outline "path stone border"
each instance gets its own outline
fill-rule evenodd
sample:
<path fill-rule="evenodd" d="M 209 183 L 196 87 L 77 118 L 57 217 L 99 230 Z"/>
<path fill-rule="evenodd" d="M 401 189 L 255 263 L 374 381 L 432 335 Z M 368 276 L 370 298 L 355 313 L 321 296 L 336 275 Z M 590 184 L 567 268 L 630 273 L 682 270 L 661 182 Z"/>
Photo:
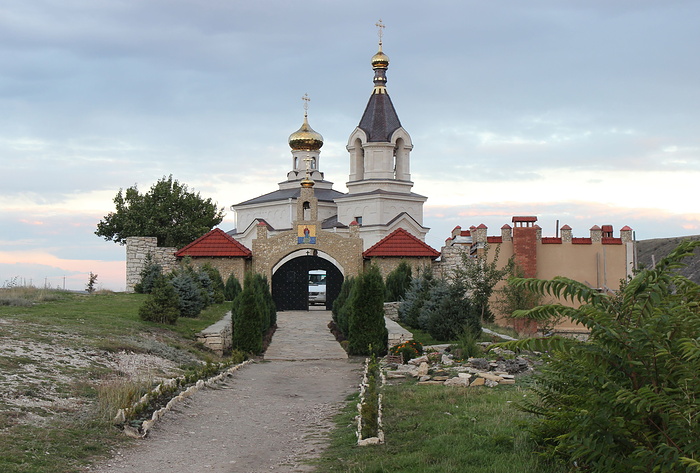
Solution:
<path fill-rule="evenodd" d="M 362 417 L 361 413 L 363 402 L 364 404 L 366 390 L 369 384 L 368 374 L 370 359 L 366 358 L 365 363 L 365 367 L 362 381 L 360 385 L 360 398 L 357 405 L 358 413 L 356 417 L 357 425 L 357 429 L 356 433 L 358 446 L 376 445 L 384 443 L 384 432 L 382 426 L 382 413 L 383 409 L 382 400 L 382 394 L 378 392 L 378 417 L 377 422 L 378 428 L 376 437 L 362 438 Z M 381 365 L 379 365 L 380 380 L 379 381 L 379 389 L 385 385 L 386 379 Z"/>
<path fill-rule="evenodd" d="M 156 397 L 165 391 L 176 386 L 179 378 L 172 378 L 162 382 L 152 390 L 145 394 L 130 408 L 120 409 L 114 419 L 115 424 L 123 424 L 123 430 L 126 435 L 130 437 L 143 439 L 147 437 L 151 429 L 155 424 L 159 420 L 168 412 L 204 387 L 209 387 L 220 382 L 226 377 L 233 375 L 233 373 L 254 360 L 250 359 L 235 365 L 216 375 L 205 380 L 201 379 L 171 399 L 164 407 L 154 411 L 150 419 L 143 421 L 141 425 L 138 429 L 126 424 L 128 414 L 141 406 L 148 404 L 152 397 Z"/>

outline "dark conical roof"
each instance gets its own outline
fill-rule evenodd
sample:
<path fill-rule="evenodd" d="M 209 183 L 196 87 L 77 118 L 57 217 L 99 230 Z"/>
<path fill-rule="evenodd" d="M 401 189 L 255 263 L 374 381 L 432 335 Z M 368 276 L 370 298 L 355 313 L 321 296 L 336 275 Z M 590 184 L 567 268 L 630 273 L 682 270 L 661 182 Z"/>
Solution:
<path fill-rule="evenodd" d="M 388 142 L 393 132 L 400 128 L 401 124 L 392 102 L 388 94 L 384 90 L 384 93 L 373 93 L 370 97 L 369 101 L 359 124 L 359 128 L 363 130 L 367 135 L 369 142 Z"/>

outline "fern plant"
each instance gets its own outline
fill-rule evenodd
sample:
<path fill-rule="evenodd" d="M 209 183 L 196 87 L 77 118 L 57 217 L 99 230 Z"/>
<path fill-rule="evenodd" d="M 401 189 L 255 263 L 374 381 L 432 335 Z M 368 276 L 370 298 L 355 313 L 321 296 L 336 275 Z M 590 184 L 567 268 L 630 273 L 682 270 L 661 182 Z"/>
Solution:
<path fill-rule="evenodd" d="M 600 293 L 578 282 L 563 278 L 549 280 L 520 279 L 516 283 L 540 294 L 580 303 L 578 308 L 552 304 L 515 312 L 515 316 L 537 319 L 566 316 L 588 328 L 591 333 L 586 343 L 559 337 L 523 340 L 499 344 L 504 348 L 549 351 L 551 359 L 538 376 L 534 390 L 537 395 L 534 401 L 524 402 L 518 407 L 534 415 L 531 432 L 548 454 L 591 472 L 631 471 L 652 472 L 700 472 L 700 290 L 699 286 L 676 272 L 685 257 L 690 256 L 700 243 L 685 241 L 653 269 L 643 269 L 612 295 Z"/>

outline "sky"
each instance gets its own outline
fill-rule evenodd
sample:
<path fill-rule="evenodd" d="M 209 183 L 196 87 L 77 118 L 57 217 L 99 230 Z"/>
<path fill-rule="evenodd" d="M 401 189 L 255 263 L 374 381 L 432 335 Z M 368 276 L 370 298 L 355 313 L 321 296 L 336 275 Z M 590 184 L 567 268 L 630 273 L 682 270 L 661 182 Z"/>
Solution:
<path fill-rule="evenodd" d="M 17 284 L 84 289 L 90 272 L 98 274 L 97 287 L 119 291 L 125 288 L 125 248 L 95 235 L 96 224 L 113 209 L 116 192 L 136 184 L 144 192 L 164 175 L 173 177 L 228 210 L 221 229 L 234 228 L 231 205 L 274 190 L 292 166 L 288 137 L 303 120 L 303 94 L 309 93 L 309 123 L 324 137 L 319 166 L 337 190 L 344 191 L 350 167 L 346 141 L 359 122 L 373 86 L 370 59 L 377 51 L 377 20 L 384 22 L 383 50 L 390 58 L 387 87 L 404 129 L 412 136 L 411 171 L 415 192 L 427 196 L 423 223 L 431 229 L 425 241 L 438 250 L 455 226 L 487 225 L 494 236 L 515 215 L 536 215 L 544 236 L 555 236 L 557 222 L 571 226 L 574 236 L 587 236 L 592 225 L 631 226 L 638 240 L 700 234 L 700 206 L 697 188 L 700 183 L 700 2 L 677 0 L 444 0 L 433 6 L 418 0 L 294 1 L 155 0 L 4 0 L 0 5 L 0 286 Z"/>

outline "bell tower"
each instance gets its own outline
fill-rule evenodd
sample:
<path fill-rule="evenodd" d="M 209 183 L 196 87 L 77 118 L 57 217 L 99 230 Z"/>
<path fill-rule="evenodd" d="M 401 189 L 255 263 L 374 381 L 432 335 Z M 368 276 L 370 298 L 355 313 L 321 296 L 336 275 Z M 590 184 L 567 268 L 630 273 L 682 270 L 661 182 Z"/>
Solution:
<path fill-rule="evenodd" d="M 410 135 L 402 126 L 386 87 L 389 58 L 383 51 L 383 31 L 385 26 L 380 19 L 377 24 L 379 36 L 378 52 L 371 58 L 371 65 L 374 72 L 373 89 L 359 124 L 349 137 L 347 147 L 350 157 L 350 175 L 347 183 L 348 195 L 334 199 L 338 206 L 338 221 L 346 225 L 356 221 L 362 225 L 360 230 L 367 248 L 400 226 L 424 241 L 428 229 L 423 226 L 423 204 L 428 198 L 411 192 L 413 185 L 410 173 L 410 156 L 413 146 Z"/>

